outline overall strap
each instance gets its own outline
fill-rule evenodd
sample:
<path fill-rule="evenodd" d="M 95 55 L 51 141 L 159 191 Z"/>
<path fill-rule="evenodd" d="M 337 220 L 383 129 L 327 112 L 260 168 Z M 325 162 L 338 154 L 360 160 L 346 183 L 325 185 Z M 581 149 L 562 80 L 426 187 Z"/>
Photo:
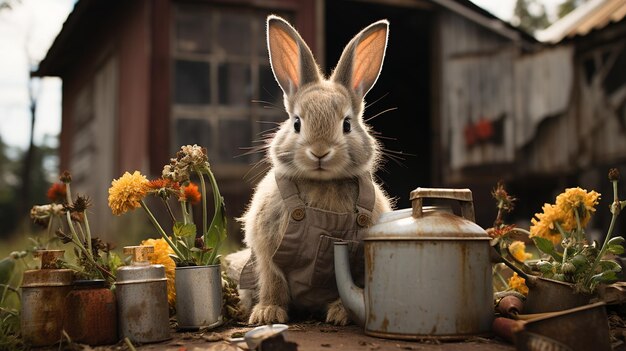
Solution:
<path fill-rule="evenodd" d="M 362 227 L 368 227 L 371 223 L 371 218 L 375 203 L 375 197 L 376 199 L 374 184 L 370 174 L 363 175 L 358 177 L 359 191 L 356 207 L 358 213 L 357 220 L 357 224 Z"/>
<path fill-rule="evenodd" d="M 275 179 L 280 192 L 282 198 L 287 210 L 291 213 L 291 217 L 296 220 L 299 221 L 303 219 L 305 215 L 305 204 L 302 200 L 299 195 L 299 191 L 297 187 L 293 181 L 287 177 L 275 174 Z"/>

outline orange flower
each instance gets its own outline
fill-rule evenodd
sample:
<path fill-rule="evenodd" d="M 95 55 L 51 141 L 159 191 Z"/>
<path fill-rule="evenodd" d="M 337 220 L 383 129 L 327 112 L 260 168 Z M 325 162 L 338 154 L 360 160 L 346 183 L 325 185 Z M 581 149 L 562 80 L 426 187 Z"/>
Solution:
<path fill-rule="evenodd" d="M 196 184 L 195 184 L 191 182 L 186 186 L 182 187 L 183 190 L 180 197 L 180 201 L 186 201 L 192 203 L 190 204 L 195 204 L 199 203 L 201 199 L 201 195 Z"/>
<path fill-rule="evenodd" d="M 522 294 L 526 296 L 528 295 L 528 288 L 525 283 L 525 279 L 517 275 L 517 273 L 513 273 L 513 276 L 509 279 L 508 284 L 510 288 L 517 291 Z"/>
<path fill-rule="evenodd" d="M 66 185 L 62 183 L 53 183 L 50 187 L 47 192 L 47 196 L 50 201 L 54 203 L 60 203 L 65 202 L 66 198 Z"/>
<path fill-rule="evenodd" d="M 168 179 L 158 178 L 147 183 L 147 187 L 152 190 L 157 190 L 165 188 L 168 188 L 176 190 L 180 188 L 179 184 L 178 182 L 174 182 Z"/>

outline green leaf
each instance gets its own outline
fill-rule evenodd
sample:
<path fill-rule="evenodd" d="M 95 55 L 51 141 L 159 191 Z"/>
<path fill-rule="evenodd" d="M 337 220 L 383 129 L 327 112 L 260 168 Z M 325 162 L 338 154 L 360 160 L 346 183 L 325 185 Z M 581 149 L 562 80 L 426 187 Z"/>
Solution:
<path fill-rule="evenodd" d="M 602 260 L 599 262 L 599 266 L 602 271 L 610 271 L 619 272 L 623 269 L 622 268 L 617 262 L 610 260 Z"/>
<path fill-rule="evenodd" d="M 590 263 L 585 255 L 581 254 L 576 254 L 578 255 L 573 256 L 570 261 L 577 269 L 581 268 L 581 267 L 589 265 Z"/>
<path fill-rule="evenodd" d="M 196 232 L 196 225 L 192 223 L 189 223 L 185 224 L 181 222 L 176 222 L 173 228 L 173 232 L 176 236 L 184 238 L 191 236 L 195 238 Z"/>
<path fill-rule="evenodd" d="M 178 255 L 172 254 L 167 255 L 173 260 L 177 267 L 178 266 L 183 262 L 178 256 L 176 256 Z"/>
<path fill-rule="evenodd" d="M 622 245 L 618 244 L 616 245 L 608 245 L 607 250 L 607 251 L 616 255 L 619 255 L 625 253 L 624 248 Z"/>
<path fill-rule="evenodd" d="M 4 258 L 0 261 L 0 284 L 4 284 L 7 285 L 9 284 L 15 268 L 16 263 L 15 259 L 9 256 Z"/>
<path fill-rule="evenodd" d="M 608 245 L 619 245 L 623 244 L 626 240 L 621 236 L 616 236 L 618 237 L 613 237 L 613 238 L 609 240 Z"/>
<path fill-rule="evenodd" d="M 544 273 L 551 272 L 553 268 L 553 264 L 547 261 L 540 261 L 536 264 L 537 270 L 538 268 L 540 272 Z"/>
<path fill-rule="evenodd" d="M 611 283 L 618 280 L 617 276 L 615 271 L 607 271 L 594 275 L 591 279 L 592 283 Z"/>
<path fill-rule="evenodd" d="M 550 240 L 540 237 L 533 237 L 532 240 L 534 241 L 535 245 L 540 251 L 553 257 L 556 261 L 560 261 L 562 260 L 562 256 L 556 251 L 553 244 Z"/>

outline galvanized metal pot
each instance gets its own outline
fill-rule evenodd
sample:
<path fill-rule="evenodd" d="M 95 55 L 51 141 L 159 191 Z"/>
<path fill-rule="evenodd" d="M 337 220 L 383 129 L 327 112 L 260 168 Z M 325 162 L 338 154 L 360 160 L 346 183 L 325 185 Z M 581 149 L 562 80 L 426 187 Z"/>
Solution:
<path fill-rule="evenodd" d="M 147 260 L 147 255 L 155 250 L 152 246 L 133 246 L 124 248 L 124 252 L 133 255 L 133 263 L 129 266 L 120 267 L 117 271 L 116 289 L 119 327 L 119 334 L 121 338 L 128 337 L 132 342 L 144 343 L 159 342 L 170 338 L 169 319 L 169 309 L 167 299 L 167 289 L 164 265 L 151 265 Z"/>
<path fill-rule="evenodd" d="M 115 295 L 106 285 L 105 280 L 80 280 L 74 282 L 74 289 L 66 295 L 66 311 L 64 321 L 64 329 L 73 341 L 76 342 L 93 346 L 114 344 L 118 341 L 117 324 L 117 309 Z"/>
<path fill-rule="evenodd" d="M 40 250 L 33 255 L 41 257 L 42 262 L 41 269 L 31 270 L 24 272 L 21 290 L 21 311 L 20 326 L 23 339 L 26 344 L 32 346 L 48 346 L 59 342 L 62 338 L 63 322 L 63 315 L 66 308 L 65 301 L 66 296 L 72 289 L 73 272 L 68 269 L 54 269 L 56 260 L 63 256 L 64 250 Z"/>
<path fill-rule="evenodd" d="M 474 335 L 489 334 L 493 318 L 493 299 L 489 237 L 485 231 L 474 223 L 474 215 L 471 191 L 446 189 L 417 189 L 411 193 L 413 208 L 384 214 L 374 226 L 370 228 L 364 239 L 365 253 L 365 286 L 364 291 L 353 284 L 350 274 L 346 243 L 335 243 L 335 268 L 337 284 L 342 301 L 354 320 L 365 327 L 365 334 L 384 338 L 415 339 L 433 338 L 442 339 L 458 339 Z M 461 201 L 462 218 L 440 208 L 422 208 L 423 198 L 441 198 Z"/>
<path fill-rule="evenodd" d="M 593 303 L 571 309 L 543 314 L 539 317 L 519 322 L 518 326 L 513 328 L 514 333 L 513 338 L 517 350 L 524 351 L 547 350 L 563 351 L 576 350 L 598 350 L 607 351 L 612 349 L 607 313 L 604 302 Z"/>
<path fill-rule="evenodd" d="M 529 276 L 524 279 L 526 279 L 526 284 L 529 288 L 529 292 L 526 301 L 524 305 L 525 309 L 525 313 L 541 313 L 566 310 L 585 305 L 589 303 L 593 295 L 576 292 L 573 284 L 535 276 Z"/>
<path fill-rule="evenodd" d="M 175 283 L 176 287 L 176 312 L 179 329 L 185 329 L 210 328 L 220 325 L 222 321 L 221 315 L 222 307 L 222 293 L 221 272 L 219 264 L 209 266 L 201 266 L 177 267 Z"/>

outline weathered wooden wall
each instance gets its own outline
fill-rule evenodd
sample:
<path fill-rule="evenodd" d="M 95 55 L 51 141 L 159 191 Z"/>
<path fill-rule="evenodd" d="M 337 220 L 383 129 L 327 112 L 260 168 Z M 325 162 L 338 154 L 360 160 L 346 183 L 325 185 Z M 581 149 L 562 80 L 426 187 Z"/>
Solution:
<path fill-rule="evenodd" d="M 463 168 L 490 163 L 513 162 L 514 152 L 513 138 L 514 88 L 513 80 L 514 74 L 513 60 L 519 51 L 516 45 L 510 40 L 492 32 L 481 26 L 451 12 L 441 12 L 438 32 L 441 51 L 441 100 L 439 101 L 441 113 L 441 156 L 448 160 L 442 163 L 444 183 L 453 183 L 463 178 L 462 174 Z M 497 132 L 503 134 L 494 136 L 492 140 L 483 140 L 469 145 L 467 135 L 481 121 L 502 126 Z"/>

